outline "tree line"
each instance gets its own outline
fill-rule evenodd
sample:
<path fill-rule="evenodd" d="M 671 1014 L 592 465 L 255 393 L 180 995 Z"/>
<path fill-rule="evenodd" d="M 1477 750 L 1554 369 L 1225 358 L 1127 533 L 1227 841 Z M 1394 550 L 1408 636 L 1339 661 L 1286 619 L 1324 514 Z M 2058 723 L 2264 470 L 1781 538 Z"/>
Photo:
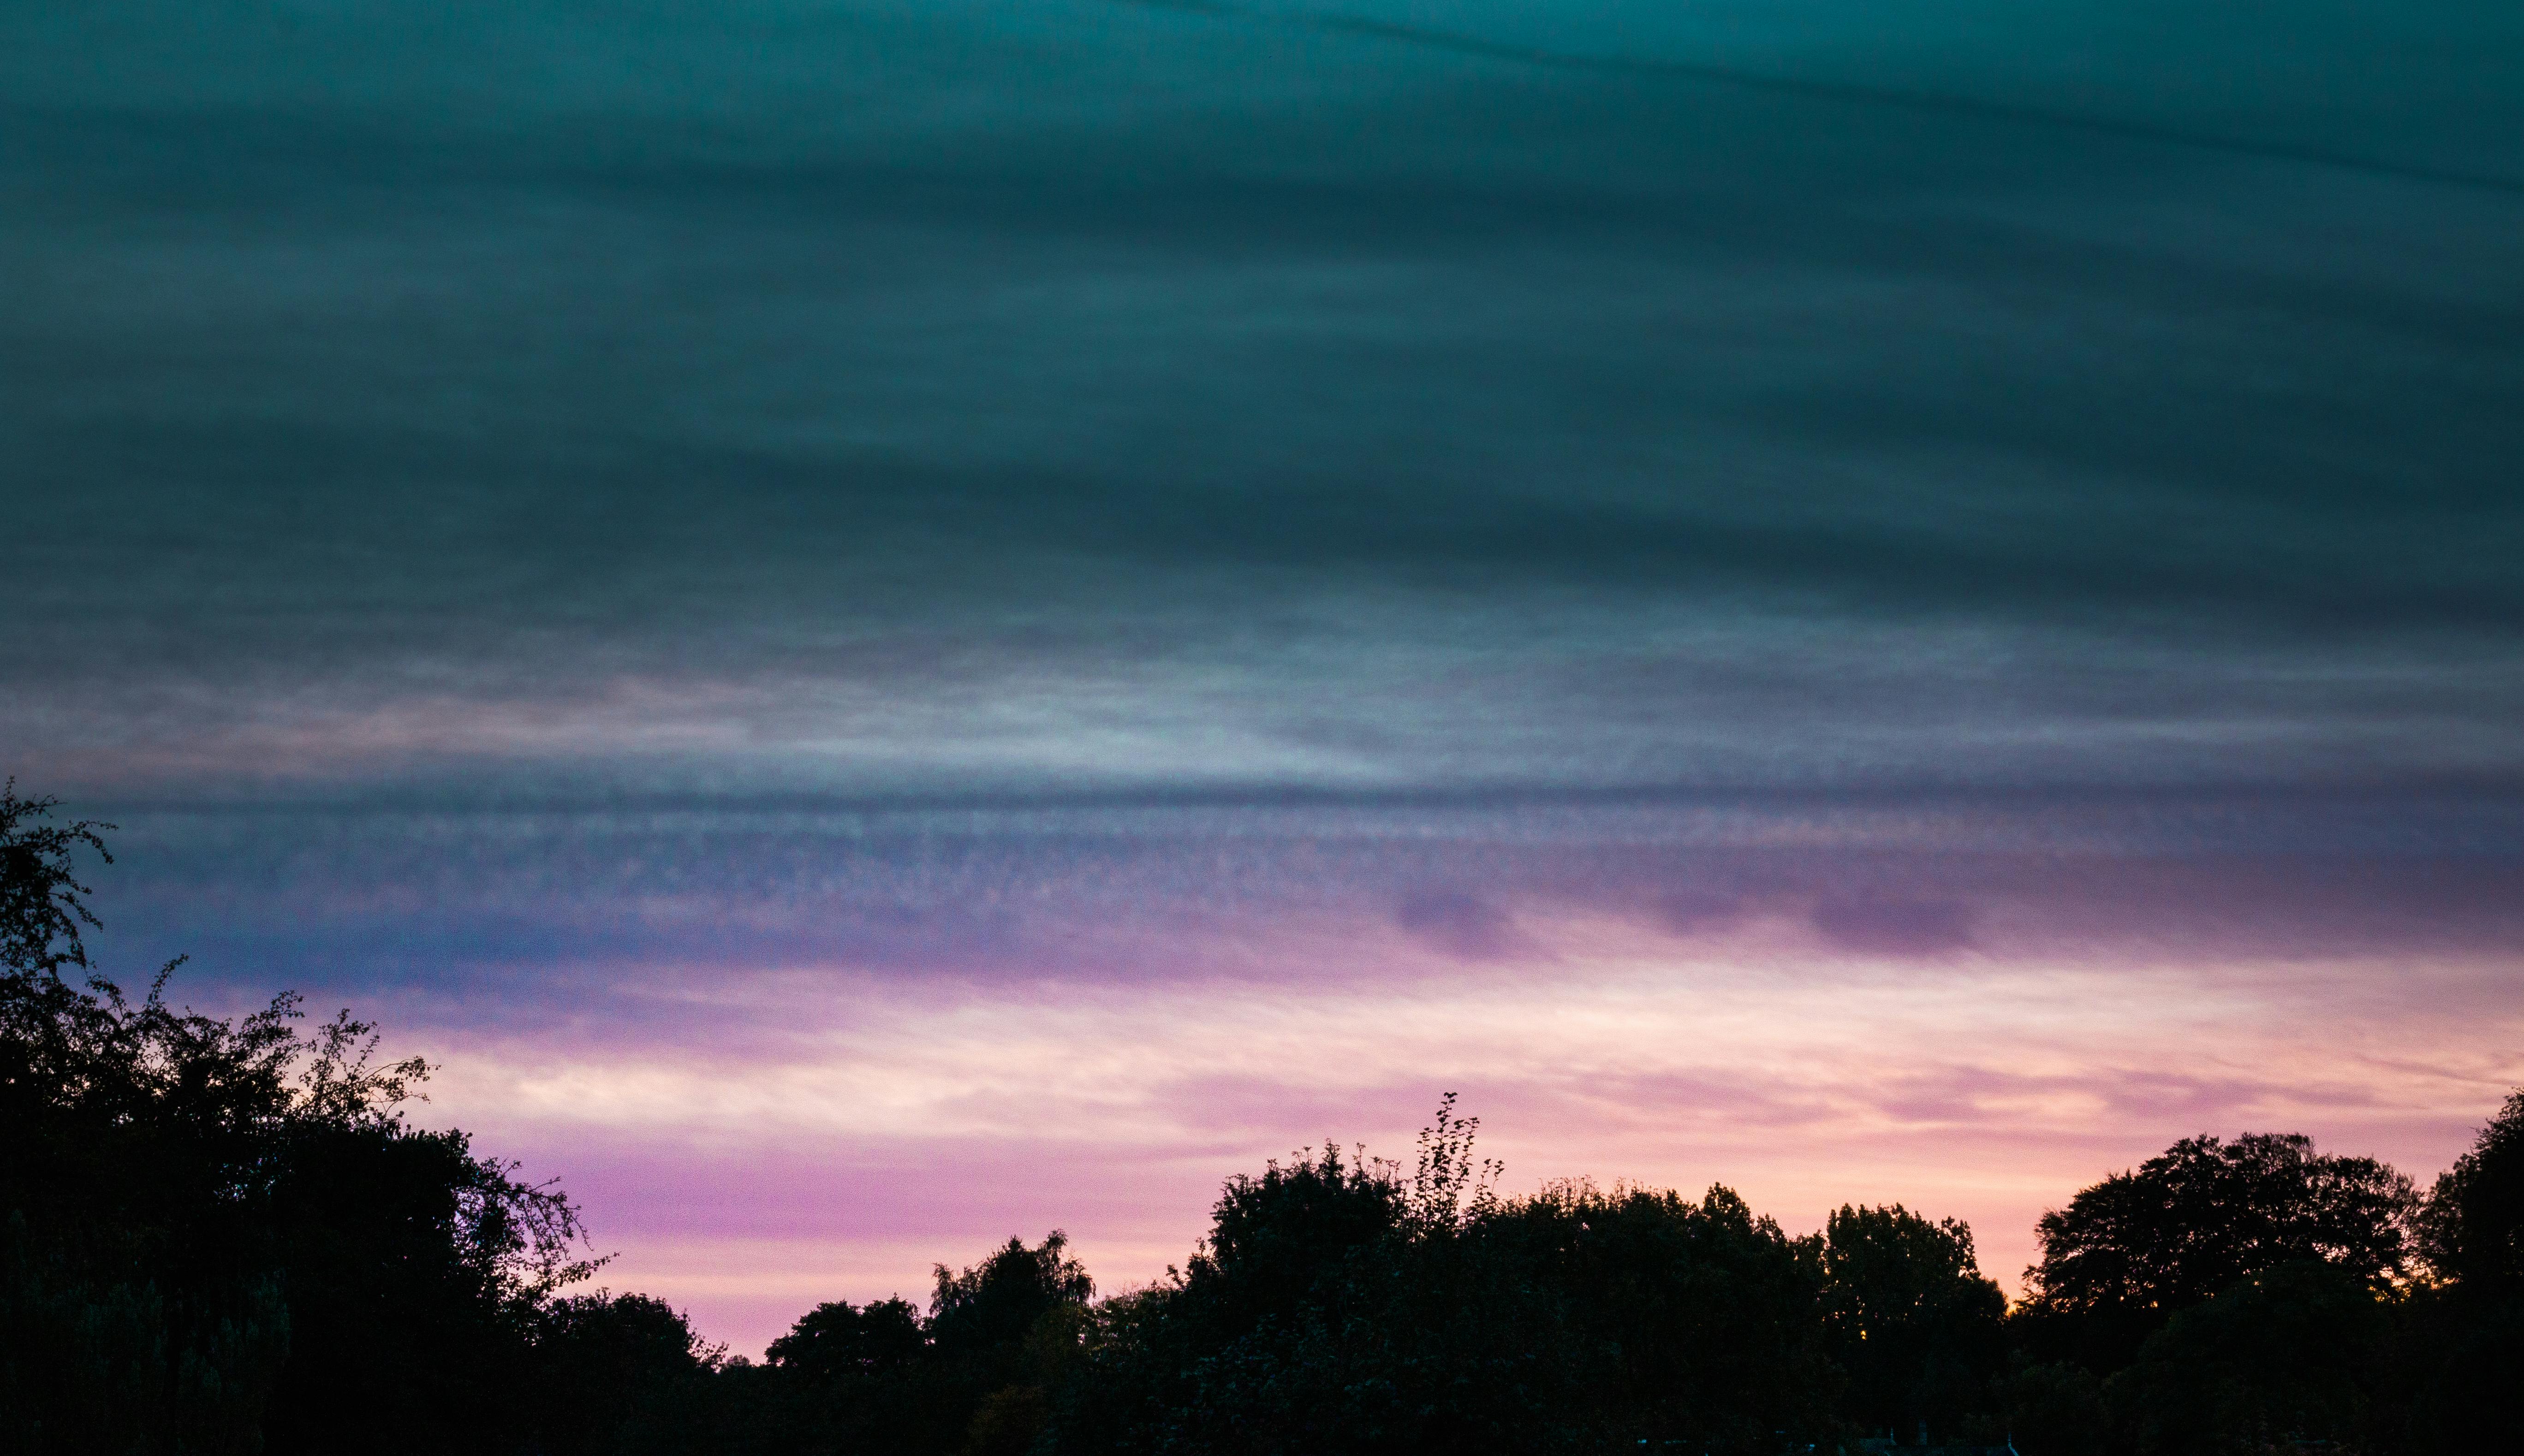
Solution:
<path fill-rule="evenodd" d="M 1226 1183 L 1200 1243 L 1158 1283 L 1102 1297 L 1058 1232 L 937 1274 L 928 1299 L 818 1304 L 755 1363 L 708 1345 L 663 1301 L 601 1289 L 576 1206 L 457 1133 L 413 1128 L 403 1113 L 428 1067 L 374 1061 L 374 1031 L 345 1014 L 305 1032 L 295 996 L 232 1021 L 176 1009 L 165 995 L 171 963 L 136 995 L 91 966 L 80 933 L 94 924 L 73 856 L 110 856 L 94 823 L 65 822 L 0 790 L 0 1456 L 486 1452 L 532 1456 L 1015 1456 L 1019 1453 L 1682 1452 L 1719 1456 L 1975 1445 L 2036 1456 L 2328 1451 L 2387 1456 L 2524 1450 L 2524 1092 L 2427 1191 L 2375 1159 L 2323 1153 L 2301 1136 L 2197 1137 L 2081 1190 L 2037 1225 L 2040 1255 L 2013 1306 L 1979 1268 L 1969 1228 L 1895 1205 L 1839 1207 L 1817 1234 L 1792 1236 L 1723 1186 L 1701 1194 L 1573 1181 L 1508 1196 L 1449 1096 L 1406 1166 L 1325 1143 Z"/>

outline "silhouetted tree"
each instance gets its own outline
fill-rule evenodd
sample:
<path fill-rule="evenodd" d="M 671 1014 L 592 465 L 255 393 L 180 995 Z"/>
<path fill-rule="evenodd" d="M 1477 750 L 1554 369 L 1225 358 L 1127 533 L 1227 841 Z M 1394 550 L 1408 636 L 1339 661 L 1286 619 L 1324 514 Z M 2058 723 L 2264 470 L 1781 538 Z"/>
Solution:
<path fill-rule="evenodd" d="M 1822 1309 L 1828 1351 L 1849 1378 L 1841 1411 L 1863 1431 L 1891 1432 L 1908 1443 L 1923 1430 L 1950 1438 L 1988 1409 L 1992 1382 L 2006 1370 L 2005 1297 L 1996 1285 L 1978 1272 L 1970 1228 L 1953 1219 L 1933 1222 L 1896 1204 L 1884 1207 L 1840 1207 L 1827 1220 L 1821 1250 L 1823 1277 Z"/>
<path fill-rule="evenodd" d="M 2116 1369 L 2173 1316 L 2249 1278 L 2300 1260 L 2332 1263 L 2356 1279 L 2384 1283 L 2403 1275 L 2410 1263 L 2407 1225 L 2417 1201 L 2409 1180 L 2374 1159 L 2318 1154 L 2302 1135 L 2245 1135 L 2228 1143 L 2210 1136 L 2184 1140 L 2133 1172 L 2111 1176 L 2038 1221 L 2041 1260 L 2025 1272 L 2029 1295 L 2017 1313 L 2016 1332 L 2038 1356 L 2078 1360 L 2101 1372 Z"/>
<path fill-rule="evenodd" d="M 906 1368 L 925 1354 L 929 1346 L 918 1310 L 899 1297 L 873 1301 L 860 1308 L 845 1301 L 822 1303 L 797 1321 L 790 1333 L 771 1342 L 765 1353 L 769 1365 L 809 1378 L 827 1379 L 846 1374 L 873 1375 Z"/>
<path fill-rule="evenodd" d="M 2439 1279 L 2484 1291 L 2524 1289 L 2524 1091 L 2510 1095 L 2500 1112 L 2479 1134 L 2474 1146 L 2440 1176 L 2413 1223 L 2418 1255 Z"/>
<path fill-rule="evenodd" d="M 714 1373 L 707 1409 L 687 1422 L 680 1441 L 655 1442 L 644 1450 L 797 1453 L 842 1450 L 873 1456 L 889 1453 L 937 1453 L 954 1450 L 980 1397 L 973 1380 L 959 1379 L 936 1361 L 920 1312 L 904 1300 L 895 1297 L 856 1307 L 843 1300 L 819 1305 L 798 1320 L 789 1333 L 771 1343 L 761 1368 L 731 1362 Z"/>
<path fill-rule="evenodd" d="M 24 1452 L 332 1451 L 347 1438 L 380 1453 L 477 1450 L 523 1438 L 514 1404 L 528 1315 L 551 1291 L 591 1267 L 570 1253 L 579 1236 L 575 1211 L 558 1191 L 516 1182 L 511 1166 L 474 1155 L 462 1134 L 413 1130 L 400 1109 L 429 1069 L 417 1059 L 377 1067 L 372 1030 L 345 1015 L 302 1038 L 294 995 L 233 1022 L 176 1009 L 165 999 L 170 964 L 138 1001 L 90 967 L 78 933 L 94 925 L 69 856 L 81 846 L 103 852 L 92 825 L 43 826 L 50 801 L 20 800 L 0 791 L 0 1221 L 5 1219 L 0 1392 L 13 1416 L 0 1439 Z"/>
<path fill-rule="evenodd" d="M 939 1264 L 927 1327 L 932 1354 L 959 1391 L 965 1449 L 980 1456 L 1023 1450 L 1034 1442 L 1048 1418 L 1051 1387 L 1069 1373 L 1094 1286 L 1081 1263 L 1068 1253 L 1066 1236 L 1055 1230 L 1034 1248 L 1015 1238 L 979 1264 L 958 1272 Z"/>
<path fill-rule="evenodd" d="M 98 924 L 82 900 L 90 890 L 77 879 L 73 854 L 84 848 L 109 864 L 113 858 L 97 831 L 116 827 L 100 821 L 80 820 L 59 825 L 45 823 L 60 801 L 49 798 L 20 799 L 13 777 L 0 784 L 0 976 L 60 980 L 64 968 L 88 969 L 81 932 Z"/>
<path fill-rule="evenodd" d="M 1171 1282 L 1106 1306 L 1090 1332 L 1086 1372 L 1054 1429 L 1061 1451 L 1270 1453 L 1592 1451 L 1675 1442 L 1691 1451 L 1765 1453 L 1830 1432 L 1834 1375 L 1820 1342 L 1820 1265 L 1811 1242 L 1790 1239 L 1722 1188 L 1697 1202 L 1670 1193 L 1560 1184 L 1529 1199 L 1500 1199 L 1489 1187 L 1497 1166 L 1474 1161 L 1471 1120 L 1455 1121 L 1449 1102 L 1421 1140 L 1421 1157 L 1408 1179 L 1394 1163 L 1346 1159 L 1331 1145 L 1225 1186 L 1205 1244 Z"/>
<path fill-rule="evenodd" d="M 2102 1380 L 2084 1366 L 2063 1362 L 2020 1366 L 2000 1383 L 1996 1403 L 2007 1440 L 2023 1456 L 2106 1456 L 2114 1444 Z"/>
<path fill-rule="evenodd" d="M 2511 1094 L 2460 1160 L 2438 1179 L 2415 1222 L 2418 1252 L 2440 1284 L 2419 1291 L 2410 1310 L 2413 1396 L 2409 1427 L 2413 1447 L 2446 1450 L 2524 1450 L 2524 1401 L 2516 1398 L 2517 1371 L 2524 1371 L 2524 1091 Z"/>
<path fill-rule="evenodd" d="M 642 1436 L 672 1417 L 691 1384 L 715 1367 L 724 1351 L 703 1343 L 683 1315 L 661 1300 L 640 1294 L 600 1292 L 545 1300 L 531 1320 L 532 1405 L 537 1447 L 548 1456 L 609 1456 L 638 1447 Z"/>
<path fill-rule="evenodd" d="M 2389 1392 L 2393 1316 L 2367 1281 L 2340 1264 L 2304 1260 L 2256 1274 L 2207 1301 L 2182 1310 L 2145 1342 L 2132 1365 L 2107 1383 L 2121 1449 L 2143 1456 L 2214 1456 L 2306 1448 L 2370 1450 L 2389 1426 L 2379 1406 Z"/>
<path fill-rule="evenodd" d="M 237 1025 L 172 1011 L 155 986 L 139 1005 L 100 976 L 73 985 L 62 973 L 91 971 L 80 932 L 95 925 L 72 854 L 84 848 L 111 862 L 93 821 L 46 825 L 54 801 L 22 799 L 0 787 L 0 1450 L 16 1452 L 253 1450 L 291 1337 L 275 1269 L 232 1256 L 248 1226 L 229 1195 L 262 1160 L 262 1134 L 288 1099 L 286 1069 L 297 1048 L 281 1005 Z"/>
<path fill-rule="evenodd" d="M 170 1291 L 146 1277 L 84 1254 L 67 1239 L 35 1234 L 23 1211 L 11 1210 L 0 1225 L 0 1453 L 135 1453 L 179 1451 L 252 1456 L 263 1449 L 262 1420 L 290 1342 L 287 1315 L 276 1277 Z"/>
<path fill-rule="evenodd" d="M 1673 1191 L 1624 1188 L 1606 1193 L 1580 1182 L 1504 1204 L 1495 1220 L 1530 1238 L 1539 1234 L 1548 1251 L 1535 1276 L 1560 1291 L 1565 1320 L 1587 1359 L 1578 1384 L 1596 1395 L 1607 1431 L 1625 1443 L 1712 1452 L 1766 1453 L 1831 1435 L 1841 1378 L 1825 1352 L 1822 1319 L 1823 1270 L 1819 1239 L 1791 1239 L 1725 1187 L 1713 1187 L 1698 1202 Z"/>
<path fill-rule="evenodd" d="M 1287 1319 L 1316 1298 L 1326 1281 L 1341 1278 L 1354 1256 L 1403 1227 L 1405 1190 L 1389 1165 L 1345 1160 L 1338 1147 L 1327 1141 L 1319 1153 L 1301 1153 L 1289 1165 L 1271 1160 L 1261 1175 L 1230 1178 L 1213 1209 L 1210 1235 L 1189 1259 L 1181 1280 L 1187 1297 L 1175 1303 L 1172 1318 L 1204 1322 L 1215 1337 L 1234 1338 L 1272 1319 Z"/>
<path fill-rule="evenodd" d="M 1540 1424 L 1546 1400 L 1536 1379 L 1561 1359 L 1561 1345 L 1532 1322 L 1534 1286 L 1502 1274 L 1475 1227 L 1493 1204 L 1471 1158 L 1472 1124 L 1454 1121 L 1450 1103 L 1422 1138 L 1420 1166 L 1408 1181 L 1392 1162 L 1348 1159 L 1334 1144 L 1228 1181 L 1213 1211 L 1213 1232 L 1170 1282 L 1107 1304 L 1086 1334 L 1084 1379 L 1071 1384 L 1054 1430 L 1062 1451 L 1310 1452 L 1427 1449 L 1551 1451 L 1563 1443 Z"/>
<path fill-rule="evenodd" d="M 949 1360 L 1000 1357 L 1018 1349 L 1043 1317 L 1064 1307 L 1083 1306 L 1092 1295 L 1093 1284 L 1081 1264 L 1067 1252 L 1067 1236 L 1056 1230 L 1032 1249 L 1015 1238 L 979 1264 L 958 1272 L 939 1264 L 926 1333 L 941 1357 Z"/>

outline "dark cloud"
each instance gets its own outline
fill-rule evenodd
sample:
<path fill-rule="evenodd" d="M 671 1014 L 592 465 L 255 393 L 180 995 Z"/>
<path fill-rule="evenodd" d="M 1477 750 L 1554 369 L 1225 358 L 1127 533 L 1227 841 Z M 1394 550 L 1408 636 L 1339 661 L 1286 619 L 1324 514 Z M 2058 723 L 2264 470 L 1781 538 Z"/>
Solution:
<path fill-rule="evenodd" d="M 1603 804 L 1040 807 L 1031 810 L 779 808 L 422 813 L 374 806 L 287 811 L 98 805 L 124 825 L 100 901 L 102 961 L 127 977 L 186 952 L 185 995 L 252 998 L 291 984 L 358 1002 L 396 997 L 398 1023 L 558 1027 L 592 1017 L 626 1038 L 675 1040 L 698 1001 L 740 995 L 720 1023 L 777 1035 L 786 977 L 799 995 L 929 983 L 990 996 L 1047 980 L 1130 995 L 1190 980 L 1330 995 L 1425 963 L 1396 946 L 1433 950 L 1458 980 L 1557 976 L 1605 953 L 1654 962 L 1690 941 L 1689 964 L 1778 965 L 1784 948 L 1795 977 L 1868 977 L 1875 957 L 1911 958 L 1921 974 L 2003 975 L 2028 964 L 2091 967 L 2170 963 L 2249 976 L 2332 964 L 2479 964 L 2477 977 L 2431 971 L 2432 1004 L 2495 1007 L 2514 994 L 2495 969 L 2524 928 L 2524 832 L 2512 807 L 2419 819 L 2398 803 L 2231 809 L 2216 829 L 2187 811 L 2162 824 L 2111 801 L 1982 806 L 1971 816 L 1738 802 L 1722 808 Z"/>
<path fill-rule="evenodd" d="M 1679 933 L 1688 934 L 1724 926 L 1740 917 L 1744 909 L 1744 902 L 1735 896 L 1699 890 L 1680 890 L 1656 897 L 1652 903 L 1655 916 L 1665 926 Z"/>
<path fill-rule="evenodd" d="M 1529 944 L 1517 931 L 1512 917 L 1503 908 L 1477 896 L 1455 891 L 1423 891 L 1404 899 L 1395 912 L 1395 923 L 1415 938 L 1446 954 L 1468 960 L 1495 959 L 1528 947 Z"/>
<path fill-rule="evenodd" d="M 1969 947 L 1974 914 L 1969 906 L 1953 900 L 1902 900 L 1871 898 L 1827 898 L 1817 905 L 1813 917 L 1816 928 L 1833 945 L 1848 949 L 1903 955 L 1934 955 Z"/>
<path fill-rule="evenodd" d="M 1790 98 L 1521 73 L 1341 40 L 1278 60 L 1285 86 L 1238 84 L 1187 131 L 1190 89 L 1252 60 L 1231 27 L 1177 28 L 1112 10 L 1162 58 L 1130 95 L 1159 113 L 1052 103 L 1110 61 L 1076 43 L 995 103 L 994 121 L 1042 106 L 1044 124 L 890 131 L 861 108 L 723 117 L 734 139 L 704 145 L 693 94 L 593 93 L 558 115 L 512 76 L 436 98 L 452 39 L 338 34 L 320 60 L 395 104 L 315 103 L 298 74 L 226 38 L 230 86 L 297 97 L 283 114 L 236 100 L 154 112 L 57 95 L 13 117 L 12 442 L 17 467 L 50 484 L 22 527 L 66 564 L 37 600 L 66 655 L 162 642 L 329 671 L 329 653 L 407 652 L 432 631 L 493 661 L 533 654 L 537 631 L 653 655 L 693 634 L 1057 607 L 1147 607 L 1148 577 L 1251 602 L 1369 584 L 1430 594 L 1541 592 L 2052 623 L 2115 632 L 2490 633 L 2517 613 L 2516 507 L 2499 472 L 2519 447 L 2508 202 L 2081 142 L 1969 116 L 1867 118 Z M 1011 58 L 1039 42 L 958 18 L 908 26 L 894 64 L 827 85 L 898 100 L 943 84 L 934 61 Z M 537 51 L 562 33 L 559 10 L 457 21 Z M 810 46 L 906 23 L 874 11 L 808 28 Z M 613 43 L 647 55 L 668 35 L 625 20 Z M 713 38 L 700 71 L 751 64 Z"/>

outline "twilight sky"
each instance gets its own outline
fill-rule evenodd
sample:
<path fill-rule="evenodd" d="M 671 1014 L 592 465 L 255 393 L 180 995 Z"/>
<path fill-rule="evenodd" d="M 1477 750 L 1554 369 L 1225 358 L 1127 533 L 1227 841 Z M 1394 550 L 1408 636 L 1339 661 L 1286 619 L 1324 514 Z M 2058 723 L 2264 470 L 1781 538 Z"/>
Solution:
<path fill-rule="evenodd" d="M 1850 1198 L 1969 1217 L 1991 1272 L 2013 1283 L 2042 1207 L 2191 1132 L 2296 1131 L 2433 1176 L 2524 1069 L 2524 12 L 2479 3 L 1880 0 L 0 0 L 0 771 L 123 827 L 100 903 L 119 965 L 191 950 L 180 994 L 223 1010 L 294 985 L 446 1064 L 427 1111 L 577 1193 L 614 1269 L 752 1350 L 817 1299 L 923 1292 L 929 1264 L 1062 1226 L 1109 1290 L 1183 1257 L 1221 1177 L 1326 1135 L 1401 1152 L 1442 1091 L 1459 1090 L 1517 1189 L 1564 1174 L 1733 1187 L 1797 1229 Z"/>

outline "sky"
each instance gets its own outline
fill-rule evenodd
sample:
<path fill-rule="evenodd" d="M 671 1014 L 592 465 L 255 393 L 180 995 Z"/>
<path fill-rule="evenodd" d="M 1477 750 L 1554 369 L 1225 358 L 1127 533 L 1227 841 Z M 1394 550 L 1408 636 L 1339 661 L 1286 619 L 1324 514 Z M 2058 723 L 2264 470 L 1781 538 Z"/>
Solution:
<path fill-rule="evenodd" d="M 1850 1200 L 1968 1218 L 1988 1272 L 2015 1287 L 2040 1211 L 2186 1135 L 2293 1130 L 2432 1178 L 2524 1073 L 2524 11 L 2500 3 L 1854 0 L 0 0 L 0 772 L 119 828 L 96 948 L 128 978 L 185 952 L 176 997 L 226 1012 L 293 987 L 440 1064 L 422 1119 L 564 1185 L 586 1208 L 610 1286 L 659 1293 L 749 1353 L 818 1300 L 926 1293 L 931 1267 L 1063 1228 L 1109 1292 L 1187 1255 L 1223 1178 L 1325 1139 L 1395 1155 L 1453 1091 L 1516 1192 L 1561 1177 L 1733 1189 L 1797 1232 Z"/>

